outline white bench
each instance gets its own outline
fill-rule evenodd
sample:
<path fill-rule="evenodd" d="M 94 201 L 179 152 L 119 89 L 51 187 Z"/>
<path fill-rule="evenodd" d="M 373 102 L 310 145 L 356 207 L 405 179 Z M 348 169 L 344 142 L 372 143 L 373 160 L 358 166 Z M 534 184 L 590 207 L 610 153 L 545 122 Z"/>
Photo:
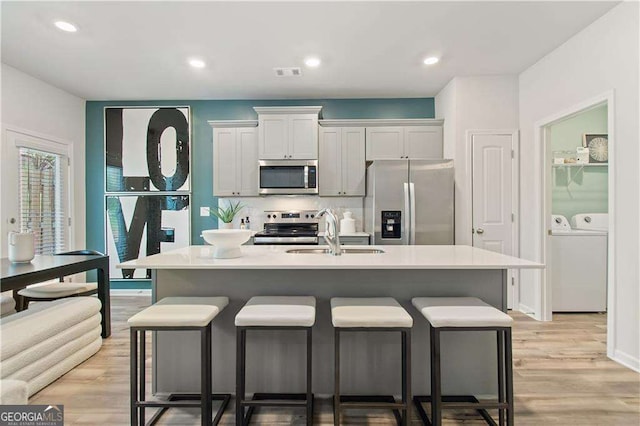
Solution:
<path fill-rule="evenodd" d="M 63 375 L 96 353 L 102 347 L 101 328 L 100 301 L 94 297 L 73 297 L 50 302 L 42 302 L 32 305 L 29 309 L 0 319 L 0 380 L 15 380 L 27 382 L 27 396 L 31 396 Z"/>

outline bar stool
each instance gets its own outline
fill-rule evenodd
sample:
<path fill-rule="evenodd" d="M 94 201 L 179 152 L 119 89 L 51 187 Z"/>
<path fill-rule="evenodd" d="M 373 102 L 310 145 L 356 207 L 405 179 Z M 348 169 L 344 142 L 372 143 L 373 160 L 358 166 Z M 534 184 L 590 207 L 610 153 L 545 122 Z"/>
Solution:
<path fill-rule="evenodd" d="M 411 393 L 411 379 L 410 366 L 412 317 L 394 298 L 386 297 L 378 298 L 331 298 L 331 305 L 332 322 L 335 330 L 335 355 L 334 425 L 340 425 L 340 414 L 343 409 L 359 408 L 392 409 L 399 425 L 409 425 Z M 342 332 L 357 332 L 368 331 L 401 332 L 402 368 L 402 402 L 397 402 L 393 396 L 371 395 L 340 395 L 340 337 Z"/>
<path fill-rule="evenodd" d="M 250 299 L 234 318 L 237 332 L 236 373 L 236 425 L 248 425 L 256 407 L 306 407 L 306 424 L 311 425 L 313 420 L 312 367 L 312 328 L 315 322 L 315 298 L 311 296 L 257 296 Z M 306 393 L 254 393 L 253 398 L 249 400 L 245 399 L 246 366 L 246 342 L 248 330 L 256 331 L 277 330 L 306 331 Z M 246 414 L 245 407 L 249 407 Z"/>
<path fill-rule="evenodd" d="M 443 409 L 475 409 L 489 425 L 496 425 L 495 420 L 488 414 L 487 409 L 499 409 L 499 425 L 504 425 L 505 411 L 507 418 L 507 425 L 514 425 L 514 419 L 511 325 L 513 321 L 509 315 L 474 297 L 422 297 L 412 299 L 413 304 L 429 322 L 430 334 L 431 372 L 431 396 L 415 396 L 414 400 L 420 417 L 425 425 L 441 426 Z M 498 401 L 480 401 L 474 396 L 441 396 L 440 344 L 440 333 L 450 331 L 495 331 L 497 335 L 498 383 Z M 431 402 L 431 421 L 422 405 L 423 402 Z"/>
<path fill-rule="evenodd" d="M 212 321 L 228 304 L 228 297 L 168 297 L 136 314 L 127 321 L 130 327 L 130 360 L 131 364 L 130 377 L 131 425 L 145 425 L 145 408 L 160 407 L 149 422 L 149 426 L 155 424 L 170 407 L 201 407 L 201 424 L 209 426 L 218 424 L 230 399 L 231 394 L 212 394 L 212 367 L 211 344 Z M 167 401 L 145 400 L 145 331 L 169 331 L 200 330 L 201 350 L 201 393 L 174 393 L 169 396 Z M 212 421 L 212 400 L 223 401 Z M 139 367 L 138 364 L 138 333 L 139 335 Z M 139 372 L 139 385 L 137 380 Z M 199 402 L 187 402 L 195 400 Z"/>

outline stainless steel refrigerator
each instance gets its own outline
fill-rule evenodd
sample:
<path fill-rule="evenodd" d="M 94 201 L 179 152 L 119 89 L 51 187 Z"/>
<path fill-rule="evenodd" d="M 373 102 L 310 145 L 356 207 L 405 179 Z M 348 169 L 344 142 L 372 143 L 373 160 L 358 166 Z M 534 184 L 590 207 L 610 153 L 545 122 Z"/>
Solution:
<path fill-rule="evenodd" d="M 366 183 L 367 187 L 364 205 L 364 230 L 372 235 L 372 244 L 405 245 L 443 245 L 454 244 L 454 175 L 453 160 L 375 160 L 367 167 Z"/>

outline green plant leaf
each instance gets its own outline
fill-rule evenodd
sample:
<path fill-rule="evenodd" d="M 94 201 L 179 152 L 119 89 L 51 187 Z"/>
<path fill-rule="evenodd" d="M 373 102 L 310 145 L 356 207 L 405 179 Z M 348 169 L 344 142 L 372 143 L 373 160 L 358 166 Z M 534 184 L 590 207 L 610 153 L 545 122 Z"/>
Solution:
<path fill-rule="evenodd" d="M 230 202 L 226 208 L 219 207 L 215 208 L 212 207 L 209 209 L 210 215 L 217 217 L 220 220 L 225 223 L 231 223 L 236 215 L 245 207 L 239 200 L 237 203 Z"/>

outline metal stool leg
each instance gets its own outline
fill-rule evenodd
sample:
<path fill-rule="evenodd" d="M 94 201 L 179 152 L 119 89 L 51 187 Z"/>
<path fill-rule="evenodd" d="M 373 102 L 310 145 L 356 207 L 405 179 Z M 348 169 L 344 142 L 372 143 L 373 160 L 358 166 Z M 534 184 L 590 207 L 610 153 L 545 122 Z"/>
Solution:
<path fill-rule="evenodd" d="M 501 330 L 497 330 L 497 341 L 498 379 L 498 402 L 500 403 L 505 402 L 504 373 L 504 332 Z M 505 410 L 501 409 L 498 409 L 499 426 L 504 426 L 505 416 Z"/>
<path fill-rule="evenodd" d="M 335 372 L 334 381 L 334 426 L 338 426 L 340 423 L 340 329 L 335 327 L 334 340 L 334 368 Z"/>
<path fill-rule="evenodd" d="M 506 391 L 506 401 L 509 407 L 507 411 L 507 426 L 514 426 L 514 406 L 513 383 L 512 349 L 512 337 L 511 328 L 507 328 L 505 331 L 506 338 L 505 347 L 505 361 L 506 367 L 505 371 Z"/>
<path fill-rule="evenodd" d="M 313 421 L 313 405 L 312 382 L 312 329 L 310 326 L 307 330 L 307 346 L 306 344 L 307 357 L 306 361 L 307 383 L 306 395 L 307 401 L 306 409 L 307 411 L 307 417 L 306 422 L 308 426 L 312 425 Z"/>
<path fill-rule="evenodd" d="M 131 328 L 130 333 L 130 420 L 132 426 L 138 426 L 138 413 L 137 402 L 138 394 L 137 383 L 138 371 L 137 360 L 138 362 L 137 353 L 137 331 Z"/>
<path fill-rule="evenodd" d="M 431 421 L 433 426 L 440 426 L 442 421 L 442 407 L 441 384 L 440 359 L 440 331 L 430 325 L 430 329 L 431 371 L 431 408 L 432 406 Z"/>
<path fill-rule="evenodd" d="M 201 330 L 201 409 L 202 425 L 207 426 L 212 426 L 212 401 L 211 397 L 212 391 L 212 375 L 211 352 L 211 323 Z"/>
<path fill-rule="evenodd" d="M 410 329 L 407 331 L 401 331 L 402 339 L 402 401 L 405 407 L 402 411 L 402 425 L 407 426 L 410 424 L 411 410 L 411 332 Z"/>
<path fill-rule="evenodd" d="M 246 330 L 238 326 L 236 340 L 237 344 L 236 355 L 236 426 L 244 426 L 244 411 L 243 402 L 245 395 L 245 366 L 246 356 L 245 352 L 246 346 Z"/>
<path fill-rule="evenodd" d="M 138 401 L 145 401 L 146 393 L 146 373 L 145 369 L 146 365 L 145 361 L 146 359 L 146 330 L 139 330 L 139 354 L 140 352 L 139 360 L 139 396 Z M 146 422 L 145 419 L 145 407 L 141 406 L 139 409 L 140 426 L 144 426 Z"/>

